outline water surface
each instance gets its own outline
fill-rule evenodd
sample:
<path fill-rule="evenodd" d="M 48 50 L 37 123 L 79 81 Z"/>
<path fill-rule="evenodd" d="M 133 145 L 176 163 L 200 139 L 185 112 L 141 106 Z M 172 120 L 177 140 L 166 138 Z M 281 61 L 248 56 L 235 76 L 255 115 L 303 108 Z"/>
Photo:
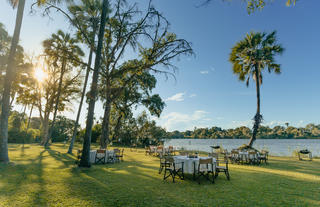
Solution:
<path fill-rule="evenodd" d="M 263 149 L 268 150 L 271 155 L 278 156 L 292 156 L 295 151 L 303 149 L 308 149 L 312 152 L 313 156 L 317 156 L 320 157 L 320 139 L 257 139 L 254 143 L 253 147 L 259 150 Z M 211 152 L 211 146 L 215 145 L 219 145 L 221 146 L 229 151 L 249 142 L 249 139 L 173 139 L 169 140 L 165 140 L 164 146 L 173 146 L 184 149 L 189 150 L 195 150 L 200 151 Z"/>

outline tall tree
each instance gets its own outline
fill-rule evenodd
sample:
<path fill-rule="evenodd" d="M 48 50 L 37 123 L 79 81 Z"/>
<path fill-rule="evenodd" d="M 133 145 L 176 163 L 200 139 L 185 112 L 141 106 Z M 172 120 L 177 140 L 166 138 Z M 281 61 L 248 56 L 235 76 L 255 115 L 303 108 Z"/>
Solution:
<path fill-rule="evenodd" d="M 8 139 L 8 118 L 10 110 L 10 100 L 11 88 L 12 82 L 15 76 L 15 65 L 14 60 L 19 39 L 23 16 L 25 4 L 25 0 L 9 0 L 9 2 L 14 8 L 18 7 L 14 32 L 11 44 L 10 51 L 7 63 L 6 72 L 6 76 L 4 84 L 4 88 L 3 92 L 2 99 L 0 122 L 0 162 L 9 163 L 8 150 L 8 145 L 7 147 Z M 38 0 L 36 4 L 41 5 L 47 1 L 45 0 Z M 52 2 L 60 2 L 60 0 L 52 0 Z"/>
<path fill-rule="evenodd" d="M 172 64 L 172 60 L 181 55 L 188 55 L 193 53 L 190 43 L 183 39 L 179 39 L 175 34 L 168 32 L 169 28 L 169 22 L 158 11 L 149 4 L 149 6 L 144 14 L 140 12 L 135 4 L 129 5 L 123 4 L 124 0 L 118 0 L 114 5 L 113 10 L 113 14 L 106 29 L 106 39 L 104 49 L 103 63 L 101 73 L 101 96 L 104 102 L 104 116 L 102 126 L 102 136 L 100 144 L 100 148 L 106 148 L 109 137 L 109 126 L 111 105 L 120 95 L 125 89 L 137 76 L 141 76 L 145 72 L 152 72 L 168 74 L 173 72 L 169 69 L 176 69 Z M 125 55 L 128 50 L 134 50 L 138 49 L 136 58 L 130 59 L 125 59 Z"/>
<path fill-rule="evenodd" d="M 45 40 L 43 43 L 45 53 L 49 59 L 52 59 L 53 63 L 56 67 L 60 67 L 58 86 L 57 93 L 55 99 L 55 106 L 51 126 L 47 135 L 44 140 L 44 146 L 47 147 L 49 143 L 50 137 L 51 139 L 52 130 L 54 126 L 58 109 L 64 76 L 68 70 L 72 71 L 75 67 L 79 66 L 81 62 L 81 57 L 85 55 L 78 45 L 78 39 L 71 37 L 71 35 L 60 30 L 57 33 L 53 34 L 50 39 Z"/>
<path fill-rule="evenodd" d="M 98 83 L 99 73 L 101 65 L 101 57 L 103 45 L 105 29 L 105 27 L 107 20 L 107 16 L 109 5 L 109 1 L 107 0 L 103 0 L 103 4 L 102 8 L 100 24 L 98 39 L 98 43 L 96 53 L 94 69 L 92 79 L 91 88 L 88 99 L 89 99 L 89 104 L 86 125 L 86 129 L 84 138 L 82 154 L 81 159 L 79 165 L 81 167 L 91 167 L 90 158 L 91 135 L 94 116 L 94 112 L 95 104 L 97 98 L 98 90 L 97 92 L 98 87 Z"/>
<path fill-rule="evenodd" d="M 86 72 L 83 88 L 79 105 L 75 124 L 71 141 L 68 149 L 68 153 L 72 155 L 72 151 L 74 144 L 75 139 L 78 131 L 77 129 L 79 124 L 79 120 L 84 99 L 86 91 L 89 74 L 91 69 L 92 59 L 93 54 L 95 45 L 95 39 L 99 22 L 101 11 L 102 6 L 99 0 L 90 1 L 92 0 L 81 0 L 81 4 L 78 5 L 74 4 L 69 6 L 68 9 L 72 15 L 73 19 L 71 20 L 72 24 L 77 24 L 77 28 L 81 27 L 83 29 L 78 31 L 78 36 L 82 41 L 88 45 L 90 49 L 89 54 Z M 86 37 L 89 37 L 90 43 L 86 41 Z M 85 31 L 86 33 L 89 29 L 91 31 L 87 34 L 84 34 Z"/>
<path fill-rule="evenodd" d="M 36 92 L 35 90 L 36 101 L 33 105 L 38 108 L 40 117 L 41 125 L 41 129 L 42 145 L 47 140 L 45 140 L 48 136 L 50 124 L 50 117 L 55 110 L 55 106 L 59 86 L 59 82 L 61 70 L 61 65 L 55 65 L 54 60 L 46 56 L 42 67 L 43 73 L 47 74 L 47 78 L 42 81 L 38 81 L 38 86 Z M 70 70 L 73 68 L 72 64 L 68 65 L 66 72 L 65 70 L 64 77 L 62 83 L 58 107 L 57 110 L 61 112 L 66 110 L 70 108 L 71 102 L 78 98 L 79 91 L 79 87 L 81 83 L 80 76 L 80 71 Z"/>
<path fill-rule="evenodd" d="M 25 0 L 21 0 L 17 1 L 16 0 L 12 0 L 8 2 L 10 2 L 14 8 L 18 6 L 15 27 L 13 36 L 9 55 L 7 64 L 6 75 L 3 92 L 2 99 L 2 107 L 0 121 L 0 162 L 9 163 L 8 148 L 8 120 L 10 109 L 10 96 L 12 81 L 15 76 L 15 71 L 14 60 L 19 39 L 22 22 L 23 14 L 24 12 Z"/>
<path fill-rule="evenodd" d="M 165 105 L 161 98 L 158 94 L 151 95 L 152 91 L 156 86 L 156 78 L 152 75 L 146 71 L 145 72 L 133 79 L 128 83 L 123 91 L 116 100 L 115 99 L 112 105 L 111 116 L 111 124 L 114 126 L 112 135 L 112 139 L 115 140 L 119 138 L 121 125 L 126 119 L 130 117 L 130 114 L 133 108 L 138 105 L 142 105 L 148 109 L 151 115 L 155 115 L 159 118 Z"/>
<path fill-rule="evenodd" d="M 252 136 L 250 140 L 248 145 L 251 147 L 256 138 L 260 123 L 262 122 L 262 116 L 260 112 L 260 86 L 262 83 L 262 71 L 266 68 L 270 74 L 273 70 L 277 74 L 281 73 L 280 65 L 276 63 L 274 59 L 275 55 L 281 54 L 284 50 L 276 41 L 276 33 L 275 31 L 269 34 L 257 32 L 257 33 L 252 32 L 249 34 L 247 34 L 245 38 L 237 43 L 232 49 L 229 60 L 232 64 L 233 68 L 233 73 L 237 75 L 240 81 L 246 81 L 246 85 L 249 86 L 249 81 L 251 76 L 255 81 L 256 85 L 257 105 L 257 111 L 254 117 L 254 123 Z"/>

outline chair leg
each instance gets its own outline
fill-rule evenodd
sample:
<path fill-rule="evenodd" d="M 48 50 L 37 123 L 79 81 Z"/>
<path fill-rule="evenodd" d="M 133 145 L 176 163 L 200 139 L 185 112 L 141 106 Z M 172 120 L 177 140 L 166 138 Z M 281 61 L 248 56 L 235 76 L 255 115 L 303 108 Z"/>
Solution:
<path fill-rule="evenodd" d="M 215 178 L 219 177 L 218 176 L 219 172 L 217 169 L 215 172 Z"/>
<path fill-rule="evenodd" d="M 227 178 L 227 180 L 230 180 L 230 175 L 228 170 L 225 170 L 225 174 Z"/>
<path fill-rule="evenodd" d="M 163 166 L 161 165 L 159 169 L 159 174 L 161 174 L 163 170 Z"/>
<path fill-rule="evenodd" d="M 215 183 L 215 176 L 213 170 L 212 173 L 212 183 Z"/>

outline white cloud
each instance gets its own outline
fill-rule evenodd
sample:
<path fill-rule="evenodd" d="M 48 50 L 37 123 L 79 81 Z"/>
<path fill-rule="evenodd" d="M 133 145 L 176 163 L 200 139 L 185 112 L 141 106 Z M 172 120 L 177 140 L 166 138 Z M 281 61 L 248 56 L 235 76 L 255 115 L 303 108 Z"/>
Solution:
<path fill-rule="evenodd" d="M 177 102 L 182 101 L 184 100 L 184 97 L 185 93 L 178 93 L 166 99 L 166 101 L 179 101 Z"/>
<path fill-rule="evenodd" d="M 284 124 L 288 122 L 286 121 L 280 121 L 275 120 L 268 122 L 264 124 L 263 122 L 263 125 L 266 125 L 272 128 L 275 126 L 281 125 L 279 126 L 284 125 L 286 125 Z"/>
<path fill-rule="evenodd" d="M 194 94 L 190 94 L 189 97 L 190 98 L 196 97 L 198 95 Z"/>
<path fill-rule="evenodd" d="M 210 72 L 208 70 L 204 70 L 199 72 L 201 73 L 199 74 L 204 74 L 202 75 L 207 74 Z"/>
<path fill-rule="evenodd" d="M 196 110 L 191 114 L 187 114 L 176 112 L 172 112 L 158 119 L 158 123 L 169 131 L 178 130 L 184 131 L 185 130 L 193 130 L 194 127 L 208 127 L 212 125 L 211 121 L 213 121 L 211 119 L 207 117 L 208 112 L 201 110 Z"/>
<path fill-rule="evenodd" d="M 243 126 L 246 126 L 250 128 L 253 126 L 253 121 L 251 120 L 238 121 L 234 120 L 228 127 L 229 128 L 235 128 Z"/>

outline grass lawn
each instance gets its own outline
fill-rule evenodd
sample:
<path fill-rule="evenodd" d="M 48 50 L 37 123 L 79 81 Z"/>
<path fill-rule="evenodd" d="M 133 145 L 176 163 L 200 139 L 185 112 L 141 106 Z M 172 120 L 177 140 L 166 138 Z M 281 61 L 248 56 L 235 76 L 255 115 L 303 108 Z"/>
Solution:
<path fill-rule="evenodd" d="M 121 163 L 102 165 L 94 165 L 89 169 L 80 169 L 74 165 L 75 156 L 66 154 L 67 147 L 62 144 L 54 144 L 49 151 L 37 145 L 27 145 L 23 148 L 19 145 L 9 145 L 9 155 L 13 164 L 0 166 L 0 206 L 64 206 L 186 206 L 320 206 L 320 160 L 315 158 L 312 162 L 306 161 L 299 161 L 295 158 L 281 157 L 271 157 L 268 165 L 255 166 L 235 165 L 230 166 L 231 181 L 227 181 L 224 175 L 219 176 L 214 185 L 203 180 L 201 186 L 190 178 L 183 181 L 179 180 L 175 183 L 170 180 L 162 181 L 162 175 L 158 174 L 159 161 L 156 157 L 145 156 L 143 152 L 132 152 L 128 149 L 125 150 L 125 161 Z"/>

